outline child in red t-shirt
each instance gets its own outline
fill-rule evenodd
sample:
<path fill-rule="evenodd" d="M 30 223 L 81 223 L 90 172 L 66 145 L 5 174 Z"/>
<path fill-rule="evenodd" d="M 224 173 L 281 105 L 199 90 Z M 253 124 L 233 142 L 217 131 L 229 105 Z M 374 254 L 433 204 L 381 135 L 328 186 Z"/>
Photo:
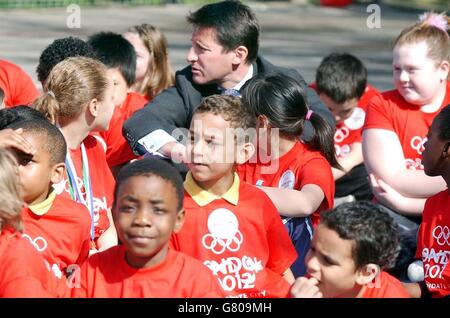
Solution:
<path fill-rule="evenodd" d="M 416 236 L 426 199 L 445 189 L 445 182 L 440 178 L 429 177 L 423 172 L 422 155 L 427 133 L 434 118 L 443 107 L 450 103 L 450 83 L 448 79 L 450 71 L 450 63 L 447 50 L 450 46 L 450 33 L 445 27 L 450 19 L 444 15 L 428 13 L 422 15 L 419 22 L 403 30 L 394 42 L 393 59 L 393 70 L 395 89 L 374 97 L 369 105 L 363 130 L 363 154 L 366 167 L 369 173 L 374 195 L 377 201 L 385 207 L 398 223 L 401 236 L 402 248 L 395 271 L 405 271 L 407 265 L 413 260 L 416 247 Z"/>
<path fill-rule="evenodd" d="M 445 183 L 439 178 L 432 178 L 425 175 L 422 162 L 423 145 L 426 141 L 426 135 L 433 119 L 444 106 L 450 103 L 450 83 L 448 79 L 450 68 L 448 53 L 450 42 L 449 32 L 441 25 L 446 25 L 448 18 L 444 15 L 425 13 L 419 22 L 403 30 L 394 42 L 393 59 L 394 82 L 396 89 L 373 98 L 369 106 L 363 131 L 363 152 L 365 163 L 370 174 L 375 196 L 380 203 L 407 217 L 420 217 L 427 198 L 445 189 Z"/>
<path fill-rule="evenodd" d="M 336 121 L 336 130 L 334 134 L 334 144 L 341 169 L 332 168 L 334 179 L 336 183 L 335 200 L 340 201 L 353 200 L 368 200 L 372 198 L 372 192 L 368 178 L 368 175 L 363 163 L 361 135 L 368 104 L 372 98 L 379 93 L 375 88 L 367 84 L 367 71 L 363 63 L 356 57 L 347 53 L 332 53 L 323 59 L 316 72 L 316 81 L 311 87 L 315 89 L 323 103 L 328 107 L 333 114 Z"/>
<path fill-rule="evenodd" d="M 62 193 L 65 197 L 70 198 L 85 205 L 90 212 L 93 225 L 91 232 L 91 252 L 106 249 L 117 244 L 117 236 L 112 220 L 110 208 L 112 204 L 114 184 L 114 179 L 107 164 L 104 150 L 101 144 L 91 133 L 108 129 L 110 119 L 114 110 L 113 95 L 114 88 L 112 81 L 107 75 L 105 66 L 98 61 L 84 57 L 71 57 L 57 64 L 51 71 L 44 85 L 44 94 L 35 103 L 35 107 L 49 118 L 51 122 L 59 126 L 66 140 L 68 148 L 66 159 L 66 173 L 62 182 L 54 185 L 57 194 Z"/>
<path fill-rule="evenodd" d="M 289 268 L 297 256 L 275 208 L 267 195 L 258 188 L 241 181 L 238 175 L 234 172 L 236 164 L 243 163 L 253 155 L 254 149 L 251 132 L 247 136 L 246 131 L 255 127 L 255 117 L 241 102 L 239 98 L 221 95 L 214 95 L 205 98 L 196 110 L 192 120 L 187 143 L 187 158 L 190 170 L 184 183 L 185 193 L 184 205 L 186 212 L 185 224 L 180 232 L 173 235 L 172 243 L 175 249 L 201 260 L 218 279 L 227 296 L 236 297 L 286 297 L 293 278 Z"/>
<path fill-rule="evenodd" d="M 87 259 L 90 245 L 91 218 L 85 206 L 55 193 L 52 186 L 62 180 L 65 169 L 66 143 L 62 134 L 59 129 L 44 119 L 25 120 L 12 121 L 6 128 L 23 130 L 22 137 L 36 150 L 31 154 L 18 150 L 14 150 L 18 159 L 21 191 L 24 200 L 27 205 L 22 212 L 22 218 L 24 226 L 23 234 L 44 257 L 49 264 L 56 277 L 61 278 L 66 274 L 69 267 L 73 264 L 79 265 Z"/>
<path fill-rule="evenodd" d="M 143 159 L 134 162 L 124 167 L 118 175 L 113 210 L 114 218 L 120 240 L 123 244 L 93 255 L 75 275 L 71 281 L 79 280 L 79 285 L 71 290 L 72 297 L 131 298 L 177 297 L 182 298 L 222 297 L 222 293 L 216 280 L 201 262 L 169 248 L 169 240 L 172 233 L 180 230 L 184 220 L 182 179 L 177 170 L 168 163 L 161 160 Z"/>
<path fill-rule="evenodd" d="M 242 93 L 243 103 L 247 105 L 257 118 L 258 140 L 258 153 L 247 162 L 238 167 L 238 173 L 243 181 L 260 187 L 274 203 L 279 213 L 283 217 L 283 221 L 297 250 L 298 258 L 291 269 L 296 277 L 305 273 L 304 258 L 308 250 L 312 234 L 309 217 L 315 227 L 319 223 L 321 211 L 333 208 L 334 188 L 334 181 L 330 165 L 338 167 L 333 144 L 333 130 L 323 118 L 309 110 L 303 88 L 294 80 L 286 75 L 276 74 L 261 74 L 251 79 L 244 87 Z M 315 133 L 310 141 L 301 141 L 299 137 L 302 133 L 305 124 L 312 125 Z"/>
<path fill-rule="evenodd" d="M 139 94 L 149 101 L 162 91 L 174 85 L 174 75 L 169 62 L 168 46 L 166 38 L 162 32 L 155 26 L 147 24 L 131 26 L 123 35 L 134 47 L 136 54 L 136 80 L 130 89 Z"/>
<path fill-rule="evenodd" d="M 292 297 L 303 298 L 407 298 L 408 294 L 399 281 L 382 270 L 394 265 L 399 249 L 399 240 L 394 220 L 377 206 L 367 201 L 361 201 L 352 203 L 344 203 L 322 216 L 321 222 L 315 231 L 310 250 L 306 258 L 307 270 L 308 274 L 304 277 L 298 278 L 292 287 L 291 292 Z"/>
<path fill-rule="evenodd" d="M 106 144 L 106 158 L 109 166 L 115 174 L 121 166 L 132 160 L 137 158 L 126 141 L 122 134 L 122 128 L 124 121 L 130 117 L 134 112 L 140 109 L 146 104 L 147 100 L 137 93 L 129 91 L 135 81 L 136 59 L 136 54 L 132 45 L 123 37 L 119 34 L 108 32 L 102 32 L 93 35 L 88 39 L 88 43 L 94 51 L 97 57 L 102 63 L 106 65 L 108 76 L 113 80 L 114 88 L 114 103 L 115 107 L 113 115 L 110 122 L 109 129 L 100 133 Z"/>
<path fill-rule="evenodd" d="M 416 256 L 417 259 L 421 260 L 424 272 L 424 279 L 421 283 L 407 284 L 405 285 L 408 289 L 412 297 L 426 297 L 429 293 L 433 297 L 448 297 L 450 294 L 450 269 L 448 263 L 450 252 L 450 195 L 449 191 L 450 181 L 450 103 L 436 116 L 431 126 L 427 136 L 427 141 L 424 145 L 424 150 L 422 154 L 422 161 L 425 173 L 429 176 L 441 176 L 445 181 L 447 185 L 447 189 L 427 199 L 423 213 L 422 222 L 419 229 Z"/>
<path fill-rule="evenodd" d="M 14 157 L 6 150 L 0 148 L 0 168 L 2 173 L 0 173 L 0 204 L 0 258 L 2 262 L 0 269 L 0 298 L 8 298 L 31 297 L 36 298 L 57 296 L 57 282 L 55 278 L 46 267 L 44 259 L 21 234 L 22 222 L 20 214 L 22 207 L 22 201 L 20 197 L 19 180 L 17 172 L 18 167 Z"/>

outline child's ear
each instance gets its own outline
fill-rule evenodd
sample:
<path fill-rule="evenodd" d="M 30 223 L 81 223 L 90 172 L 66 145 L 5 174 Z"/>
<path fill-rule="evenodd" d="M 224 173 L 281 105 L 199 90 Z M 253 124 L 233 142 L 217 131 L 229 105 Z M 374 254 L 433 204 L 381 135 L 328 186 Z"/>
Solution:
<path fill-rule="evenodd" d="M 372 283 L 375 279 L 379 275 L 381 271 L 379 266 L 375 264 L 371 263 L 364 265 L 359 271 L 358 277 L 357 278 L 356 283 L 362 286 L 368 285 L 368 284 Z"/>
<path fill-rule="evenodd" d="M 440 68 L 442 74 L 441 78 L 441 82 L 446 81 L 447 81 L 448 76 L 450 71 L 450 62 L 446 60 L 443 60 L 441 63 L 439 68 Z"/>
<path fill-rule="evenodd" d="M 175 222 L 174 233 L 178 233 L 181 229 L 184 223 L 185 215 L 185 210 L 183 209 L 181 209 L 177 214 Z"/>
<path fill-rule="evenodd" d="M 238 164 L 242 164 L 246 162 L 254 155 L 255 151 L 255 147 L 253 143 L 249 142 L 243 144 L 242 145 L 237 147 L 237 151 L 236 162 Z"/>
<path fill-rule="evenodd" d="M 58 163 L 53 166 L 53 170 L 51 176 L 51 180 L 52 184 L 57 184 L 61 182 L 63 180 L 65 172 L 65 164 L 63 163 Z"/>
<path fill-rule="evenodd" d="M 444 146 L 442 153 L 442 156 L 444 159 L 449 157 L 450 155 L 450 142 L 447 142 Z"/>
<path fill-rule="evenodd" d="M 88 109 L 89 113 L 95 118 L 98 117 L 99 113 L 98 106 L 98 100 L 95 98 L 89 102 Z"/>
<path fill-rule="evenodd" d="M 235 49 L 234 50 L 235 55 L 232 62 L 235 65 L 237 65 L 245 63 L 248 56 L 248 49 L 244 46 L 240 45 L 242 46 L 239 46 Z"/>

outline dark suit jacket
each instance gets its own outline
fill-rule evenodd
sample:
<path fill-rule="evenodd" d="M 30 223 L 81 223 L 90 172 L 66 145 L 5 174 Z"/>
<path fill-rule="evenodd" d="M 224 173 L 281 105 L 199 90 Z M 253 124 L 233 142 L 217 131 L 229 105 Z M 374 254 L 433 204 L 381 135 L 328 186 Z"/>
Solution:
<path fill-rule="evenodd" d="M 203 98 L 215 94 L 219 94 L 216 84 L 202 85 L 196 85 L 192 80 L 191 66 L 188 66 L 175 74 L 176 81 L 174 86 L 165 90 L 158 95 L 142 109 L 138 111 L 124 123 L 123 130 L 123 134 L 134 151 L 143 154 L 143 148 L 139 147 L 138 140 L 150 133 L 158 129 L 162 129 L 171 135 L 176 128 L 184 128 L 188 129 L 195 110 Z M 297 80 L 306 91 L 307 99 L 312 110 L 320 115 L 329 122 L 333 128 L 335 124 L 331 113 L 327 108 L 319 99 L 317 95 L 312 89 L 308 88 L 306 83 L 302 76 L 295 70 L 275 66 L 260 56 L 253 64 L 254 74 L 276 72 L 285 74 Z M 306 123 L 302 138 L 309 139 L 312 135 L 312 126 L 308 123 Z"/>

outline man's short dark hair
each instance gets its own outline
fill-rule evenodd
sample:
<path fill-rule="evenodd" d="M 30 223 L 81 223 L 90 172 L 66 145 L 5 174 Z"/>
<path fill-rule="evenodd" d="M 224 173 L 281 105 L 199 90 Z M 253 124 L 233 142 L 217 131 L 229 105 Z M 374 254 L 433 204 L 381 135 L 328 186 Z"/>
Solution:
<path fill-rule="evenodd" d="M 89 45 L 84 41 L 78 38 L 74 37 L 67 37 L 65 38 L 57 39 L 48 46 L 44 50 L 41 54 L 39 59 L 39 63 L 36 70 L 38 79 L 41 83 L 45 82 L 54 66 L 69 57 L 81 56 L 93 58 L 95 57 L 94 53 Z"/>
<path fill-rule="evenodd" d="M 65 162 L 66 155 L 67 151 L 67 145 L 64 137 L 60 130 L 55 126 L 45 119 L 32 119 L 30 120 L 16 121 L 6 128 L 17 129 L 22 128 L 24 132 L 35 135 L 40 135 L 45 142 L 45 151 L 49 154 L 50 158 L 50 162 L 52 165 Z"/>
<path fill-rule="evenodd" d="M 394 265 L 399 252 L 399 239 L 396 222 L 378 206 L 368 201 L 361 201 L 352 203 L 345 203 L 321 215 L 321 223 L 338 234 L 341 239 L 349 240 L 353 240 L 353 247 L 352 254 L 357 270 L 370 263 L 378 265 L 383 269 L 389 269 Z"/>
<path fill-rule="evenodd" d="M 99 60 L 109 68 L 118 68 L 125 80 L 129 88 L 135 82 L 136 64 L 136 54 L 133 45 L 121 35 L 113 32 L 100 32 L 89 37 L 88 43 L 93 49 L 98 60 Z"/>
<path fill-rule="evenodd" d="M 189 14 L 186 20 L 195 27 L 204 28 L 211 28 L 215 30 L 217 34 L 217 42 L 224 47 L 226 51 L 231 51 L 242 45 L 248 49 L 248 54 L 247 61 L 252 62 L 257 58 L 259 47 L 259 25 L 255 15 L 249 7 L 238 1 L 224 1 L 216 3 L 210 4 L 204 6 L 198 10 Z"/>
<path fill-rule="evenodd" d="M 171 183 L 176 192 L 177 200 L 177 210 L 181 210 L 183 206 L 184 193 L 183 180 L 180 174 L 175 167 L 174 167 L 169 163 L 163 160 L 151 158 L 143 158 L 145 159 L 138 160 L 128 164 L 119 171 L 116 182 L 114 193 L 114 205 L 116 204 L 119 187 L 129 178 L 137 176 L 157 176 Z"/>
<path fill-rule="evenodd" d="M 367 82 L 367 70 L 361 61 L 353 55 L 346 53 L 332 53 L 324 58 L 320 64 L 316 72 L 316 80 L 317 92 L 320 94 L 324 94 L 334 101 L 339 104 L 354 98 L 360 99 L 365 90 Z"/>

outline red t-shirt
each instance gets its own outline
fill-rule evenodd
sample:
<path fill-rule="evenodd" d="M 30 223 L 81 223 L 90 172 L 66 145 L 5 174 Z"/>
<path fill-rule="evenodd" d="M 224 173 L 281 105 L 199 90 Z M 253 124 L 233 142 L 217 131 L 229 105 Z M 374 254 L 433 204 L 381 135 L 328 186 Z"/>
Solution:
<path fill-rule="evenodd" d="M 70 297 L 97 298 L 212 298 L 223 297 L 221 290 L 211 273 L 198 261 L 186 255 L 169 249 L 165 260 L 158 264 L 149 268 L 136 269 L 129 266 L 125 259 L 125 247 L 121 245 L 93 255 L 88 260 L 75 275 L 80 275 L 80 288 L 72 288 Z"/>
<path fill-rule="evenodd" d="M 21 105 L 31 105 L 39 95 L 39 93 L 34 84 L 30 76 L 18 66 L 5 60 L 0 60 L 0 86 L 3 90 L 5 95 L 4 102 L 6 107 Z"/>
<path fill-rule="evenodd" d="M 450 257 L 450 199 L 449 190 L 447 189 L 427 199 L 424 209 L 422 218 L 422 222 L 419 229 L 416 256 L 417 259 L 422 259 L 426 284 L 428 289 L 433 297 L 442 297 L 450 295 L 450 267 L 448 264 Z"/>
<path fill-rule="evenodd" d="M 336 130 L 334 136 L 334 140 L 336 151 L 336 155 L 341 158 L 346 156 L 351 150 L 351 145 L 354 143 L 362 143 L 362 127 L 363 129 L 367 108 L 369 103 L 374 96 L 380 95 L 379 91 L 369 85 L 367 85 L 364 93 L 358 102 L 358 107 L 356 107 L 350 117 L 343 121 L 336 123 Z"/>
<path fill-rule="evenodd" d="M 144 107 L 148 100 L 136 93 L 131 92 L 127 94 L 127 98 L 126 99 L 121 107 L 116 107 L 110 122 L 108 131 L 99 133 L 100 135 L 105 141 L 107 146 L 106 157 L 109 166 L 112 167 L 120 165 L 138 157 L 133 152 L 122 134 L 122 129 L 124 121 L 128 119 L 134 112 Z"/>
<path fill-rule="evenodd" d="M 29 208 L 25 208 L 22 212 L 22 216 L 24 227 L 23 237 L 29 239 L 32 244 L 44 257 L 51 267 L 56 277 L 61 278 L 68 266 L 74 264 L 81 265 L 87 258 L 89 253 L 90 243 L 91 218 L 88 211 L 84 205 L 75 202 L 60 195 L 57 195 L 50 209 L 42 216 L 33 213 Z"/>
<path fill-rule="evenodd" d="M 399 93 L 395 90 L 385 92 L 380 95 L 373 98 L 369 106 L 364 127 L 364 130 L 375 128 L 376 129 L 383 129 L 395 132 L 399 139 L 404 153 L 406 168 L 412 170 L 423 170 L 422 159 L 422 154 L 426 140 L 426 136 L 434 118 L 438 114 L 441 109 L 450 103 L 450 82 L 447 82 L 446 95 L 440 108 L 435 113 L 425 113 L 420 110 L 420 107 L 407 103 Z"/>
<path fill-rule="evenodd" d="M 189 193 L 185 192 L 184 206 L 186 214 L 184 224 L 180 232 L 172 235 L 171 243 L 173 248 L 202 261 L 211 271 L 218 280 L 226 295 L 234 297 L 256 298 L 267 297 L 288 297 L 290 286 L 281 275 L 287 270 L 297 257 L 296 252 L 273 204 L 266 194 L 259 189 L 240 181 L 238 204 L 233 204 L 222 198 L 213 201 L 203 206 L 199 206 Z"/>
<path fill-rule="evenodd" d="M 104 233 L 110 226 L 109 220 L 107 215 L 107 211 L 112 205 L 115 181 L 107 164 L 104 149 L 101 143 L 93 136 L 89 135 L 83 141 L 88 159 L 90 175 L 92 185 L 94 206 L 94 215 L 95 237 L 96 239 Z M 81 147 L 77 149 L 69 149 L 70 155 L 75 167 L 77 175 L 77 183 L 81 185 L 83 189 L 82 193 L 85 195 L 82 170 L 82 162 Z M 57 194 L 61 194 L 67 198 L 71 199 L 69 191 L 69 184 L 66 175 L 61 183 L 54 185 Z"/>
<path fill-rule="evenodd" d="M 265 186 L 300 190 L 305 184 L 314 184 L 320 187 L 324 193 L 325 197 L 318 209 L 310 216 L 314 227 L 320 222 L 320 212 L 332 208 L 334 203 L 334 198 L 335 184 L 330 165 L 328 161 L 323 157 L 319 151 L 315 151 L 311 149 L 306 145 L 298 141 L 290 151 L 279 158 L 279 160 L 267 163 L 251 163 L 251 160 L 244 164 L 238 166 L 237 171 L 241 179 L 246 182 L 251 184 Z"/>
<path fill-rule="evenodd" d="M 400 281 L 387 273 L 382 271 L 379 276 L 375 278 L 374 282 L 366 287 L 363 293 L 362 298 L 410 298 L 409 294 L 404 288 Z"/>
<path fill-rule="evenodd" d="M 0 234 L 0 257 L 1 261 L 0 272 L 0 298 L 12 298 L 33 297 L 31 298 L 55 297 L 58 295 L 57 288 L 58 284 L 57 280 L 48 269 L 43 258 L 21 234 L 10 229 L 3 228 Z"/>

